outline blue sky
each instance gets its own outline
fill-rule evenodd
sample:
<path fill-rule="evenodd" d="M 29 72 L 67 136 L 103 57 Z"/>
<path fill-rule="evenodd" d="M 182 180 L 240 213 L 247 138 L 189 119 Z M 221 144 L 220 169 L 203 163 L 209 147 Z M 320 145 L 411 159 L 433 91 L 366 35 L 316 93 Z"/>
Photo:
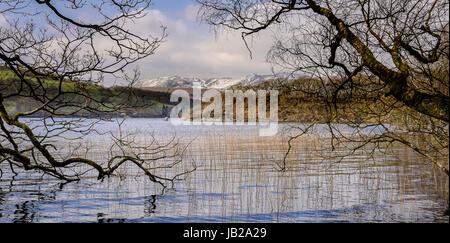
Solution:
<path fill-rule="evenodd" d="M 173 14 L 179 11 L 184 9 L 187 6 L 195 3 L 194 0 L 152 0 L 153 4 L 152 8 L 158 9 L 163 12 L 167 14 Z"/>

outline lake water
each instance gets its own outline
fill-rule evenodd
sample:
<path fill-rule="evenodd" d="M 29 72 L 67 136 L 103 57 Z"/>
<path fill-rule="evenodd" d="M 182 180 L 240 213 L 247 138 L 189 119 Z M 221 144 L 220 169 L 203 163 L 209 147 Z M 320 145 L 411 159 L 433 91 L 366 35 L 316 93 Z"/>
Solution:
<path fill-rule="evenodd" d="M 319 130 L 295 141 L 292 152 L 288 157 L 285 173 L 278 169 L 287 147 L 287 137 L 282 134 L 272 137 L 258 137 L 259 127 L 222 125 L 208 126 L 175 126 L 160 119 L 127 119 L 123 126 L 124 131 L 135 132 L 135 141 L 144 143 L 151 133 L 158 139 L 168 140 L 175 134 L 183 145 L 190 143 L 185 153 L 183 163 L 173 169 L 161 172 L 163 176 L 187 170 L 195 164 L 198 169 L 163 192 L 160 185 L 150 182 L 147 177 L 135 175 L 137 171 L 133 166 L 126 166 L 119 171 L 120 176 L 108 178 L 99 183 L 93 174 L 80 182 L 65 184 L 58 180 L 42 176 L 33 172 L 24 172 L 14 176 L 7 166 L 2 166 L 3 175 L 0 181 L 0 222 L 225 222 L 449 222 L 449 217 L 444 213 L 448 207 L 448 178 L 414 153 L 402 147 L 395 147 L 391 150 L 365 151 L 347 156 L 341 161 L 326 158 L 347 151 L 343 147 L 332 153 L 324 149 L 330 142 Z M 71 141 L 58 141 L 58 147 L 72 150 L 89 148 L 85 155 L 100 162 L 110 152 L 108 136 L 88 135 L 78 144 Z M 115 130 L 114 123 L 103 123 L 96 126 L 101 131 Z M 280 130 L 290 125 L 284 124 Z"/>

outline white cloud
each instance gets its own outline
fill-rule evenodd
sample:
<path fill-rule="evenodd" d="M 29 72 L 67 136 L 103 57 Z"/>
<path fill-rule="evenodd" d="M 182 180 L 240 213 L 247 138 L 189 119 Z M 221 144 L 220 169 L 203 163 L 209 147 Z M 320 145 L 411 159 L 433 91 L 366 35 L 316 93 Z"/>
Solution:
<path fill-rule="evenodd" d="M 0 27 L 6 27 L 7 23 L 7 19 L 6 16 L 5 16 L 2 14 L 0 14 Z"/>
<path fill-rule="evenodd" d="M 240 77 L 251 73 L 266 74 L 271 72 L 270 65 L 265 62 L 266 58 L 266 54 L 272 42 L 271 35 L 256 37 L 253 41 L 249 40 L 253 55 L 253 59 L 251 59 L 249 53 L 244 44 L 239 32 L 221 33 L 217 35 L 210 30 L 209 26 L 201 25 L 196 21 L 197 13 L 197 7 L 194 5 L 189 5 L 180 13 L 173 17 L 164 15 L 161 11 L 155 10 L 149 10 L 147 16 L 141 19 L 136 22 L 134 31 L 144 35 L 152 34 L 156 35 L 161 32 L 160 25 L 167 26 L 168 38 L 157 51 L 155 55 L 149 57 L 139 63 L 142 74 L 142 79 L 154 78 L 155 77 L 177 75 L 189 77 Z"/>

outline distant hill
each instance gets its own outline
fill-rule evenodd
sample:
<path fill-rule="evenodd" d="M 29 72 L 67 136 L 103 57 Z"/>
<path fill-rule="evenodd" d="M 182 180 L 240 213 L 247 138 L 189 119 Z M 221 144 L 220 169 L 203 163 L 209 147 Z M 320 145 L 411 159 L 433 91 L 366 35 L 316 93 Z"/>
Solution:
<path fill-rule="evenodd" d="M 93 116 L 114 115 L 121 116 L 125 114 L 131 117 L 141 117 L 156 118 L 169 116 L 170 111 L 174 104 L 170 104 L 170 94 L 169 90 L 154 90 L 124 87 L 117 86 L 113 87 L 104 87 L 99 85 L 80 83 L 72 81 L 64 81 L 62 87 L 65 92 L 75 91 L 81 93 L 94 99 L 113 106 L 122 105 L 128 108 L 115 111 L 112 115 L 107 112 L 97 114 L 84 111 L 76 113 L 75 116 Z M 37 101 L 29 97 L 30 91 L 29 87 L 24 86 L 20 96 L 13 96 L 5 99 L 4 103 L 8 112 L 11 114 L 32 110 L 40 105 Z M 11 70 L 6 67 L 0 67 L 0 93 L 5 97 L 18 91 L 21 83 Z M 46 88 L 46 94 L 48 98 L 57 93 L 59 82 L 50 78 L 40 78 L 43 84 Z M 41 95 L 44 91 L 37 83 L 36 78 L 31 76 L 26 78 L 30 81 L 33 90 L 37 95 Z M 60 99 L 66 99 L 79 104 L 86 101 L 82 97 L 74 95 L 66 95 Z M 46 112 L 38 112 L 33 116 L 46 116 Z M 64 113 L 70 113 L 72 110 L 65 110 Z"/>
<path fill-rule="evenodd" d="M 121 115 L 125 114 L 130 117 L 138 117 L 157 118 L 170 116 L 170 111 L 176 104 L 170 102 L 170 95 L 174 90 L 183 89 L 192 95 L 192 82 L 200 82 L 204 89 L 211 88 L 222 90 L 226 88 L 245 90 L 249 89 L 258 90 L 279 90 L 279 121 L 284 122 L 325 122 L 330 115 L 321 93 L 323 89 L 318 80 L 304 77 L 289 80 L 269 75 L 257 75 L 253 74 L 240 79 L 208 79 L 184 78 L 177 76 L 149 80 L 141 82 L 136 88 L 120 87 L 107 87 L 91 84 L 85 84 L 69 81 L 63 82 L 63 89 L 67 91 L 75 90 L 81 87 L 85 94 L 103 102 L 117 105 L 122 104 L 128 107 L 111 115 Z M 4 103 L 8 112 L 12 114 L 17 112 L 28 111 L 35 108 L 40 104 L 24 95 L 6 99 Z M 12 71 L 4 67 L 0 67 L 0 93 L 4 96 L 18 90 L 19 82 Z M 374 98 L 353 93 L 353 99 L 348 99 L 347 94 L 342 94 L 338 101 L 340 105 L 350 106 L 354 107 L 359 106 L 364 107 L 375 102 Z M 50 78 L 42 80 L 49 95 L 56 93 L 59 82 Z M 344 119 L 361 116 L 363 114 L 344 113 Z M 316 87 L 318 92 L 308 93 L 301 90 L 311 89 L 311 87 Z M 78 113 L 77 115 L 89 116 L 102 114 Z M 35 114 L 35 116 L 46 116 L 44 112 Z M 34 77 L 27 77 L 33 82 Z M 354 101 L 355 95 L 360 97 Z M 35 92 L 39 92 L 39 88 L 36 88 Z M 67 97 L 73 101 L 74 97 Z M 25 94 L 29 91 L 25 90 Z"/>
<path fill-rule="evenodd" d="M 330 111 L 330 104 L 325 101 L 334 102 L 327 96 L 327 92 L 320 79 L 301 77 L 291 80 L 271 79 L 249 85 L 236 84 L 230 89 L 246 91 L 250 89 L 255 90 L 275 90 L 279 91 L 278 110 L 278 117 L 280 122 L 324 123 L 330 120 L 334 116 Z M 378 117 L 370 114 L 380 112 L 383 106 L 377 105 L 379 98 L 377 92 L 367 93 L 354 91 L 352 92 L 346 91 L 339 94 L 335 99 L 340 111 L 338 115 L 333 118 L 334 122 L 346 122 L 349 120 L 363 120 L 366 122 L 377 122 Z M 394 124 L 398 124 L 398 117 L 406 110 L 403 108 L 390 113 L 383 118 L 386 123 Z M 367 88 L 371 85 L 368 81 L 369 77 L 363 76 L 358 76 L 361 82 L 367 81 Z M 248 116 L 248 108 L 247 99 L 244 100 L 245 105 L 244 110 L 246 121 Z M 392 97 L 383 97 L 384 102 L 391 102 Z M 269 99 L 267 99 L 266 109 L 269 110 L 270 104 Z M 224 102 L 222 102 L 222 109 L 223 116 L 225 111 Z M 207 104 L 204 104 L 201 108 L 205 108 Z M 222 91 L 222 99 L 224 99 L 224 95 Z M 333 86 L 330 82 L 328 85 Z M 327 87 L 331 90 L 332 87 Z"/>

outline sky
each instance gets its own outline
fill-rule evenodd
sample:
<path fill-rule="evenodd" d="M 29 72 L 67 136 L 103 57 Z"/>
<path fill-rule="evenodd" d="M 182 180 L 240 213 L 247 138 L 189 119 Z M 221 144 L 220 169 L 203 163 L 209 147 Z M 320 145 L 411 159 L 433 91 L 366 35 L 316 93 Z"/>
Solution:
<path fill-rule="evenodd" d="M 197 17 L 198 5 L 194 0 L 153 0 L 151 6 L 146 10 L 148 15 L 133 22 L 130 28 L 132 32 L 144 37 L 150 35 L 161 36 L 161 25 L 167 27 L 168 36 L 165 41 L 156 51 L 156 53 L 138 62 L 137 66 L 141 73 L 140 79 L 145 80 L 158 77 L 173 76 L 179 76 L 191 78 L 237 78 L 252 74 L 272 74 L 271 67 L 266 61 L 266 56 L 273 41 L 270 33 L 259 34 L 247 40 L 252 52 L 252 58 L 243 41 L 240 32 L 222 31 L 218 33 L 213 31 L 212 27 L 200 22 Z M 73 12 L 60 4 L 66 3 L 57 1 L 53 3 L 67 16 L 88 22 L 96 22 L 98 14 L 95 9 L 85 8 Z M 39 18 L 32 15 L 26 17 L 18 15 L 22 18 L 29 18 L 30 22 L 37 24 L 41 23 L 43 28 L 48 23 L 44 20 L 45 14 Z M 5 16 L 13 20 L 12 16 L 8 16 L 0 14 L 0 26 L 6 25 Z M 41 5 L 33 3 L 28 7 L 39 12 Z M 99 43 L 107 48 L 108 44 Z"/>
<path fill-rule="evenodd" d="M 140 62 L 138 66 L 141 71 L 141 79 L 146 79 L 158 77 L 176 75 L 186 77 L 210 78 L 215 77 L 230 77 L 235 78 L 254 73 L 259 74 L 271 74 L 271 67 L 266 61 L 266 55 L 272 42 L 270 32 L 253 38 L 249 43 L 253 54 L 252 59 L 245 46 L 239 32 L 221 32 L 217 34 L 213 31 L 211 26 L 200 23 L 197 18 L 198 5 L 192 0 L 154 0 L 146 17 L 137 22 L 135 31 L 142 34 L 155 33 L 161 33 L 159 28 L 161 24 L 167 27 L 168 37 L 155 54 Z"/>

